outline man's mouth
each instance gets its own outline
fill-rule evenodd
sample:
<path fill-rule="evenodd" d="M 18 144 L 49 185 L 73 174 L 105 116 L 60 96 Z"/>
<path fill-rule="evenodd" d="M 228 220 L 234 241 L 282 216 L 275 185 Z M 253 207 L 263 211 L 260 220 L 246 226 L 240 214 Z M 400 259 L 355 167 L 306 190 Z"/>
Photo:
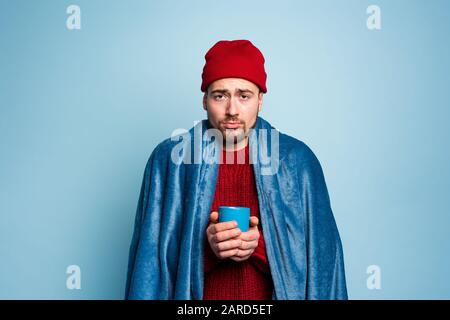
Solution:
<path fill-rule="evenodd" d="M 224 122 L 223 125 L 226 129 L 235 129 L 241 126 L 240 122 Z"/>

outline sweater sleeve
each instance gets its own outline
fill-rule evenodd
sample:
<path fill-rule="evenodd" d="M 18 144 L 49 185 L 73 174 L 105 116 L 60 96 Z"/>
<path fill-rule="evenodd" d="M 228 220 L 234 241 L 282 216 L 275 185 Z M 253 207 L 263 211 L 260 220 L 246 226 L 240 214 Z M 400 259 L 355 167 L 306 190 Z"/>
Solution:
<path fill-rule="evenodd" d="M 258 241 L 258 245 L 250 258 L 250 259 L 255 266 L 262 272 L 268 274 L 270 274 L 270 269 L 266 251 L 265 243 L 263 235 L 262 230 L 259 230 L 260 234 L 260 236 Z"/>
<path fill-rule="evenodd" d="M 204 274 L 208 273 L 217 267 L 217 266 L 221 261 L 220 259 L 216 257 L 216 256 L 212 250 L 208 241 L 206 239 L 205 243 L 204 258 Z"/>

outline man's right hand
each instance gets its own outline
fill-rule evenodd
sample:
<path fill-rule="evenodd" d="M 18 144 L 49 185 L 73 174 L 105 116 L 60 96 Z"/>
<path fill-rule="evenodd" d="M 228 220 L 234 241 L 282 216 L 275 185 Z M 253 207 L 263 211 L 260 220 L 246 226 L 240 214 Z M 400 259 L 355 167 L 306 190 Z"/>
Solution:
<path fill-rule="evenodd" d="M 210 224 L 206 231 L 207 238 L 209 243 L 212 250 L 219 259 L 225 259 L 236 255 L 242 242 L 243 241 L 239 239 L 235 239 L 242 233 L 237 227 L 237 222 L 235 221 L 225 222 L 219 223 L 218 220 L 219 213 L 215 211 L 210 214 Z"/>

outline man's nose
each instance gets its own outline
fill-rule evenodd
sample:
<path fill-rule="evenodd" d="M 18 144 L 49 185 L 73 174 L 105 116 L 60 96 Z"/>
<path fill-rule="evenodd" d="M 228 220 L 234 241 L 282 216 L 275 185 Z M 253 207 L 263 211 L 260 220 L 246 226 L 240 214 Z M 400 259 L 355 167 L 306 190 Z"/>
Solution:
<path fill-rule="evenodd" d="M 239 113 L 237 104 L 233 97 L 231 97 L 227 106 L 226 112 L 228 116 L 237 116 Z"/>

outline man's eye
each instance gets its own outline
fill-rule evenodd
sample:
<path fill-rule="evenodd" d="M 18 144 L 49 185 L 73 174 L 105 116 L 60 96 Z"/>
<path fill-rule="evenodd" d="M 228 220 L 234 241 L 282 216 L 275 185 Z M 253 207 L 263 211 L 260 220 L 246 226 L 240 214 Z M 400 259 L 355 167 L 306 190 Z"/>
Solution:
<path fill-rule="evenodd" d="M 225 97 L 222 95 L 215 95 L 214 98 L 216 100 L 221 100 Z"/>
<path fill-rule="evenodd" d="M 247 95 L 241 95 L 241 99 L 246 100 L 250 97 Z"/>

